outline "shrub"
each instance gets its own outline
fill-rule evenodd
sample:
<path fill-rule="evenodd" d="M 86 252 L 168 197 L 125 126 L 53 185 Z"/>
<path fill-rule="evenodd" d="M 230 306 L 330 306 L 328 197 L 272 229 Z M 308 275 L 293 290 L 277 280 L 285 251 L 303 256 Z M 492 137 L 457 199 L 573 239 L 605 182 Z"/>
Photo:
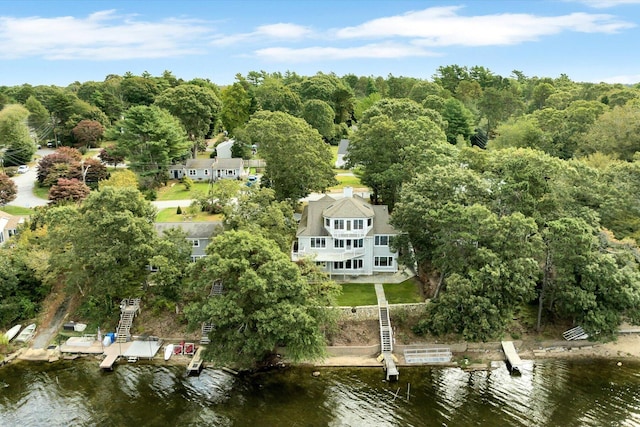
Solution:
<path fill-rule="evenodd" d="M 176 212 L 177 215 L 181 215 L 182 214 L 182 210 L 180 206 L 178 206 Z"/>

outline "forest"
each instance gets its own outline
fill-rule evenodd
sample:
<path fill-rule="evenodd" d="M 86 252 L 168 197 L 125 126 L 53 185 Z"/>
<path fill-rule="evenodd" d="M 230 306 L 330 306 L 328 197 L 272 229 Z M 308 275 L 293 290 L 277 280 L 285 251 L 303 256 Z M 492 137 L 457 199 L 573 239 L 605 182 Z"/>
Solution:
<path fill-rule="evenodd" d="M 95 319 L 105 318 L 123 294 L 154 294 L 160 307 L 184 306 L 184 322 L 224 321 L 224 343 L 252 343 L 246 354 L 235 344 L 230 351 L 251 361 L 282 342 L 319 354 L 321 331 L 333 321 L 324 311 L 307 308 L 331 304 L 337 288 L 310 263 L 297 266 L 287 259 L 295 233 L 293 214 L 303 196 L 328 189 L 335 181 L 329 148 L 344 138 L 351 140 L 346 163 L 370 190 L 371 202 L 389 205 L 393 225 L 403 233 L 394 243 L 405 265 L 415 266 L 431 300 L 416 331 L 438 335 L 454 333 L 468 340 L 483 341 L 499 337 L 516 312 L 527 306 L 536 313 L 535 329 L 554 323 L 580 325 L 595 339 L 612 339 L 622 322 L 640 323 L 640 156 L 640 86 L 575 82 L 568 77 L 529 77 L 519 70 L 504 78 L 484 67 L 440 66 L 430 78 L 318 74 L 311 76 L 251 71 L 225 87 L 205 79 L 183 80 L 166 71 L 161 75 L 109 75 L 102 81 L 76 82 L 68 86 L 0 86 L 0 141 L 4 172 L 11 176 L 14 167 L 30 161 L 39 143 L 62 147 L 39 168 L 38 182 L 56 189 L 51 205 L 37 211 L 20 235 L 0 249 L 0 325 L 7 326 L 20 319 L 33 317 L 47 293 L 61 289 L 82 299 L 82 313 Z M 224 133 L 235 139 L 234 156 L 248 158 L 254 144 L 267 163 L 260 189 L 251 189 L 223 209 L 224 227 L 201 261 L 191 263 L 180 231 L 157 237 L 152 229 L 154 192 L 167 182 L 169 167 L 201 152 L 205 140 Z M 204 288 L 221 276 L 230 287 L 225 303 L 202 297 Z M 85 171 L 78 163 L 78 152 L 102 146 L 101 161 Z M 12 201 L 11 181 L 0 173 L 0 206 Z M 125 161 L 135 176 L 124 183 L 108 165 Z M 229 189 L 220 188 L 215 195 L 229 201 Z M 150 273 L 146 265 L 162 266 L 157 273 Z"/>

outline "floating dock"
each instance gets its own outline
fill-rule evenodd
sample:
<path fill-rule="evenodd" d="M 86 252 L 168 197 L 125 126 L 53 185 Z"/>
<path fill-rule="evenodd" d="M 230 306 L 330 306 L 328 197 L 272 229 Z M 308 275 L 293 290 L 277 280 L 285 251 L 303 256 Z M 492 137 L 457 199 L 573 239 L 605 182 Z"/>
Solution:
<path fill-rule="evenodd" d="M 204 348 L 202 345 L 197 350 L 189 364 L 187 370 L 188 375 L 192 375 L 196 376 L 200 374 L 204 366 L 204 363 L 202 359 L 201 354 Z"/>
<path fill-rule="evenodd" d="M 516 350 L 512 341 L 501 341 L 502 346 L 507 362 L 509 370 L 513 374 L 518 374 L 521 372 L 520 370 L 523 363 L 516 351 Z"/>

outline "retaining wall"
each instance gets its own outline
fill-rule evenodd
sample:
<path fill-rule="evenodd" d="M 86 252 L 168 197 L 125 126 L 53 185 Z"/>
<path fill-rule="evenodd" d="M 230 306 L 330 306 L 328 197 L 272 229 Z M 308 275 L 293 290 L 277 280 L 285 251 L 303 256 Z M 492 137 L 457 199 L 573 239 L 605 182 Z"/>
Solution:
<path fill-rule="evenodd" d="M 378 305 L 370 305 L 366 306 L 344 307 L 332 307 L 339 311 L 339 320 L 354 320 L 358 321 L 367 320 L 378 320 Z M 401 312 L 405 312 L 409 314 L 418 314 L 425 310 L 426 303 L 413 303 L 411 304 L 389 304 L 389 312 L 392 324 L 393 326 L 393 316 L 397 315 Z"/>

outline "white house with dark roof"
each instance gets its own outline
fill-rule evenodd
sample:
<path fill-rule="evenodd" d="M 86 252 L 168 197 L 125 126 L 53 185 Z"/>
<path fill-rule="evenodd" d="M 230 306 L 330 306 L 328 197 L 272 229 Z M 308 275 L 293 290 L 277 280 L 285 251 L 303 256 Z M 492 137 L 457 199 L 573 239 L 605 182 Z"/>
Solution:
<path fill-rule="evenodd" d="M 398 271 L 397 253 L 391 250 L 390 240 L 399 233 L 389 223 L 389 213 L 386 205 L 373 205 L 360 196 L 354 195 L 351 188 L 344 188 L 344 197 L 336 198 L 327 195 L 316 201 L 310 201 L 303 210 L 292 251 L 292 260 L 296 261 L 307 256 L 322 267 L 324 271 L 331 274 L 355 275 L 371 275 L 377 273 L 392 273 Z"/>
<path fill-rule="evenodd" d="M 244 160 L 241 158 L 217 158 L 213 159 L 188 159 L 184 164 L 172 165 L 169 170 L 170 177 L 173 179 L 180 179 L 184 177 L 188 177 L 195 181 L 215 181 L 219 179 L 240 179 L 246 175 L 244 168 Z"/>
<path fill-rule="evenodd" d="M 341 139 L 338 146 L 337 157 L 335 164 L 336 169 L 337 168 L 343 168 L 346 164 L 346 160 L 345 162 L 344 158 L 348 152 L 348 151 L 350 140 L 346 139 Z"/>
<path fill-rule="evenodd" d="M 25 221 L 25 217 L 21 216 L 15 216 L 0 210 L 0 246 L 4 244 L 13 236 L 18 234 L 19 228 Z"/>

